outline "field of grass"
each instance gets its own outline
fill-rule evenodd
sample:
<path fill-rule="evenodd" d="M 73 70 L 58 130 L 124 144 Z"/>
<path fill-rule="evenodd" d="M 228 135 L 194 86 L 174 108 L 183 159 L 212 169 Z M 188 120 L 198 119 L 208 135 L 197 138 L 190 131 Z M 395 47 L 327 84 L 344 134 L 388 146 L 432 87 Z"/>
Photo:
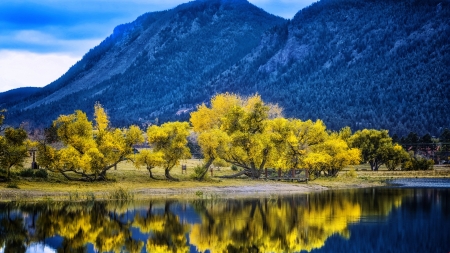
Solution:
<path fill-rule="evenodd" d="M 187 189 L 191 192 L 197 188 L 202 189 L 209 187 L 221 188 L 226 187 L 233 187 L 237 188 L 251 186 L 257 186 L 274 184 L 273 181 L 253 180 L 244 178 L 230 179 L 222 179 L 217 177 L 223 175 L 230 175 L 237 172 L 232 171 L 230 167 L 214 168 L 212 178 L 210 171 L 205 182 L 199 182 L 192 179 L 195 166 L 200 165 L 202 161 L 197 159 L 182 160 L 180 165 L 172 169 L 171 175 L 181 180 L 177 182 L 170 182 L 164 179 L 164 169 L 157 168 L 153 169 L 153 175 L 162 180 L 154 180 L 149 177 L 148 171 L 144 168 L 137 169 L 130 162 L 123 162 L 118 165 L 117 170 L 112 169 L 107 172 L 108 182 L 76 182 L 67 180 L 60 174 L 50 173 L 47 179 L 19 177 L 19 170 L 13 169 L 14 175 L 11 183 L 4 182 L 0 183 L 0 201 L 13 200 L 29 200 L 44 199 L 50 196 L 53 200 L 82 199 L 108 199 L 119 198 L 121 194 L 138 194 L 145 191 L 147 197 L 152 197 L 152 192 L 160 198 L 164 196 L 164 190 L 170 190 L 172 194 L 182 196 Z M 310 187 L 317 186 L 331 188 L 346 188 L 363 187 L 383 185 L 386 179 L 410 177 L 450 177 L 450 167 L 437 167 L 433 170 L 427 171 L 388 171 L 382 167 L 378 172 L 371 171 L 369 165 L 359 165 L 344 169 L 337 178 L 321 178 L 305 183 L 281 182 L 289 186 L 300 184 Z M 186 165 L 188 173 L 182 174 L 181 165 Z M 30 167 L 31 161 L 27 162 L 26 168 Z"/>

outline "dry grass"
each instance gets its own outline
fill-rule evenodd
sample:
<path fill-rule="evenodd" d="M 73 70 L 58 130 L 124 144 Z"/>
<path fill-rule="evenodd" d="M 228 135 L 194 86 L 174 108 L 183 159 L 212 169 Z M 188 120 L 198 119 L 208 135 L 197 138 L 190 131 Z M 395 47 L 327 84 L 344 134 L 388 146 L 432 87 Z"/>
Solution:
<path fill-rule="evenodd" d="M 201 182 L 193 180 L 194 167 L 201 164 L 201 160 L 196 159 L 182 160 L 180 164 L 171 170 L 171 174 L 181 182 L 170 182 L 164 179 L 164 171 L 160 168 L 155 168 L 152 173 L 161 180 L 150 179 L 148 172 L 145 168 L 138 169 L 128 162 L 119 163 L 117 170 L 112 169 L 106 174 L 110 181 L 104 182 L 74 182 L 66 180 L 61 174 L 50 173 L 47 180 L 26 178 L 13 180 L 19 189 L 7 188 L 8 183 L 0 183 L 0 201 L 11 200 L 31 200 L 51 198 L 52 200 L 83 199 L 111 199 L 115 193 L 129 193 L 144 192 L 148 195 L 154 193 L 160 197 L 164 195 L 164 190 L 169 190 L 177 196 L 182 196 L 186 192 L 191 192 L 197 188 L 203 189 L 209 187 L 221 188 L 226 187 L 242 188 L 240 187 L 268 185 L 272 183 L 261 180 L 237 179 L 220 179 L 216 176 L 236 174 L 230 167 L 214 168 L 214 178 L 210 177 L 209 171 L 207 181 Z M 379 171 L 373 172 L 368 165 L 360 165 L 347 168 L 336 178 L 320 178 L 310 182 L 307 187 L 322 186 L 329 188 L 347 188 L 376 186 L 383 185 L 386 179 L 409 177 L 450 177 L 450 167 L 435 167 L 435 170 L 427 171 L 388 171 L 382 167 Z M 187 165 L 187 174 L 182 174 L 181 164 Z M 294 183 L 285 182 L 288 187 Z M 25 165 L 27 169 L 31 165 Z"/>
<path fill-rule="evenodd" d="M 226 187 L 231 186 L 235 187 L 251 185 L 257 181 L 252 180 L 232 179 L 219 179 L 215 176 L 228 175 L 235 173 L 230 167 L 220 168 L 214 168 L 213 172 L 214 178 L 209 171 L 208 176 L 205 181 L 201 182 L 192 179 L 195 166 L 200 165 L 202 161 L 197 159 L 182 160 L 180 164 L 171 170 L 171 175 L 181 180 L 178 182 L 165 180 L 164 175 L 164 171 L 161 167 L 153 169 L 153 175 L 162 180 L 154 180 L 149 177 L 148 171 L 144 168 L 137 169 L 129 162 L 123 162 L 118 165 L 116 170 L 112 169 L 107 172 L 108 182 L 79 182 L 66 180 L 62 175 L 54 173 L 49 173 L 49 178 L 45 180 L 36 178 L 36 179 L 27 178 L 17 179 L 13 179 L 18 189 L 7 188 L 8 182 L 0 183 L 0 200 L 37 199 L 45 199 L 48 195 L 54 200 L 79 199 L 109 199 L 113 193 L 118 191 L 137 192 L 152 189 L 165 189 L 178 190 L 181 194 L 184 189 L 189 189 L 208 186 Z M 181 165 L 187 165 L 187 173 L 182 174 Z M 32 167 L 26 164 L 25 168 Z M 13 170 L 17 172 L 20 170 Z"/>

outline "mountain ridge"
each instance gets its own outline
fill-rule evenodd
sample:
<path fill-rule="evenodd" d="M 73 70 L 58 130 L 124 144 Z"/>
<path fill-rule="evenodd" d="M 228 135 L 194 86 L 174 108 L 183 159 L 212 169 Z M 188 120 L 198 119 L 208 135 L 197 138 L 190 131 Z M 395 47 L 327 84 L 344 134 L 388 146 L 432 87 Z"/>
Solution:
<path fill-rule="evenodd" d="M 444 108 L 449 107 L 450 53 L 450 23 L 445 17 L 450 16 L 450 1 L 436 1 L 406 0 L 402 1 L 342 0 L 322 0 L 298 12 L 291 21 L 267 13 L 244 0 L 191 1 L 169 10 L 144 14 L 131 23 L 117 26 L 109 37 L 90 51 L 64 75 L 22 103 L 10 104 L 8 121 L 14 124 L 24 121 L 32 122 L 36 125 L 47 125 L 60 114 L 67 114 L 78 108 L 91 114 L 94 102 L 99 101 L 108 109 L 112 123 L 118 126 L 170 120 L 186 120 L 197 104 L 208 101 L 212 95 L 222 92 L 234 92 L 244 95 L 259 93 L 267 102 L 278 103 L 285 108 L 286 116 L 304 119 L 323 119 L 330 128 L 335 130 L 347 125 L 353 129 L 368 128 L 383 128 L 402 135 L 412 131 L 436 134 L 450 123 Z"/>

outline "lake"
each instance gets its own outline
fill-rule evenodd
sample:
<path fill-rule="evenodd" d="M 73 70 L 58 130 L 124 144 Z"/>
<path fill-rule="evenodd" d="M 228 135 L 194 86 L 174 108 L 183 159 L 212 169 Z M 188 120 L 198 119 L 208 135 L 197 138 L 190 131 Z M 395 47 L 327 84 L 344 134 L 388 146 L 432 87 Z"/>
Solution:
<path fill-rule="evenodd" d="M 0 203 L 0 253 L 9 252 L 213 252 L 418 252 L 450 252 L 450 180 L 395 180 L 390 187 L 327 191 L 309 194 L 262 197 L 251 199 L 199 199 L 190 201 L 158 200 L 134 201 L 101 201 L 77 203 L 61 202 L 29 203 Z"/>

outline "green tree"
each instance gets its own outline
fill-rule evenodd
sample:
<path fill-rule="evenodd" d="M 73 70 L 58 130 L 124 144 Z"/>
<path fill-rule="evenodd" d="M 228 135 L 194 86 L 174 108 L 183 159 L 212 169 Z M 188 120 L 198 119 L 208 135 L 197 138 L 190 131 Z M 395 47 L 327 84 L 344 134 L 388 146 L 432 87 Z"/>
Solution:
<path fill-rule="evenodd" d="M 102 180 L 106 180 L 106 172 L 128 157 L 133 151 L 132 146 L 143 141 L 142 131 L 136 126 L 132 126 L 127 129 L 113 129 L 108 126 L 109 121 L 106 113 L 100 104 L 95 104 L 95 125 L 89 120 L 84 112 L 78 111 L 69 115 L 62 115 L 52 123 L 57 129 L 57 133 L 59 138 L 65 147 L 58 149 L 45 143 L 38 146 L 38 155 L 37 159 L 41 166 L 46 168 L 53 172 L 60 173 L 70 180 L 91 181 Z"/>
<path fill-rule="evenodd" d="M 385 166 L 386 166 L 388 170 L 394 170 L 400 166 L 405 160 L 408 160 L 409 156 L 408 152 L 405 151 L 401 145 L 395 144 L 392 148 L 388 149 L 385 155 L 385 161 L 386 159 Z"/>
<path fill-rule="evenodd" d="M 372 171 L 377 171 L 381 165 L 385 164 L 389 157 L 389 153 L 393 147 L 392 139 L 390 138 L 387 130 L 365 129 L 358 131 L 348 139 L 350 146 L 354 148 L 358 148 L 361 150 L 362 158 L 362 162 L 367 162 L 370 164 Z"/>
<path fill-rule="evenodd" d="M 22 168 L 24 161 L 28 154 L 28 147 L 31 146 L 31 142 L 27 140 L 28 136 L 25 130 L 21 128 L 16 129 L 11 127 L 4 129 L 2 123 L 3 123 L 4 115 L 0 114 L 0 126 L 3 130 L 3 135 L 4 136 L 0 135 L 0 167 L 1 167 L 7 170 L 6 180 L 10 180 L 10 172 L 11 168 L 16 167 Z M 4 112 L 3 109 L 0 113 Z"/>
<path fill-rule="evenodd" d="M 450 149 L 450 129 L 446 128 L 442 131 L 442 132 L 440 136 L 441 148 L 442 151 L 449 151 Z M 449 159 L 450 161 L 450 157 L 446 159 Z"/>
<path fill-rule="evenodd" d="M 172 180 L 179 181 L 170 175 L 170 170 L 177 165 L 181 159 L 186 159 L 191 157 L 190 151 L 187 145 L 187 138 L 189 134 L 189 124 L 186 122 L 169 122 L 159 126 L 152 126 L 147 129 L 147 133 L 148 143 L 153 146 L 153 151 L 162 153 L 163 162 L 161 164 L 165 171 L 165 176 L 168 180 Z"/>

